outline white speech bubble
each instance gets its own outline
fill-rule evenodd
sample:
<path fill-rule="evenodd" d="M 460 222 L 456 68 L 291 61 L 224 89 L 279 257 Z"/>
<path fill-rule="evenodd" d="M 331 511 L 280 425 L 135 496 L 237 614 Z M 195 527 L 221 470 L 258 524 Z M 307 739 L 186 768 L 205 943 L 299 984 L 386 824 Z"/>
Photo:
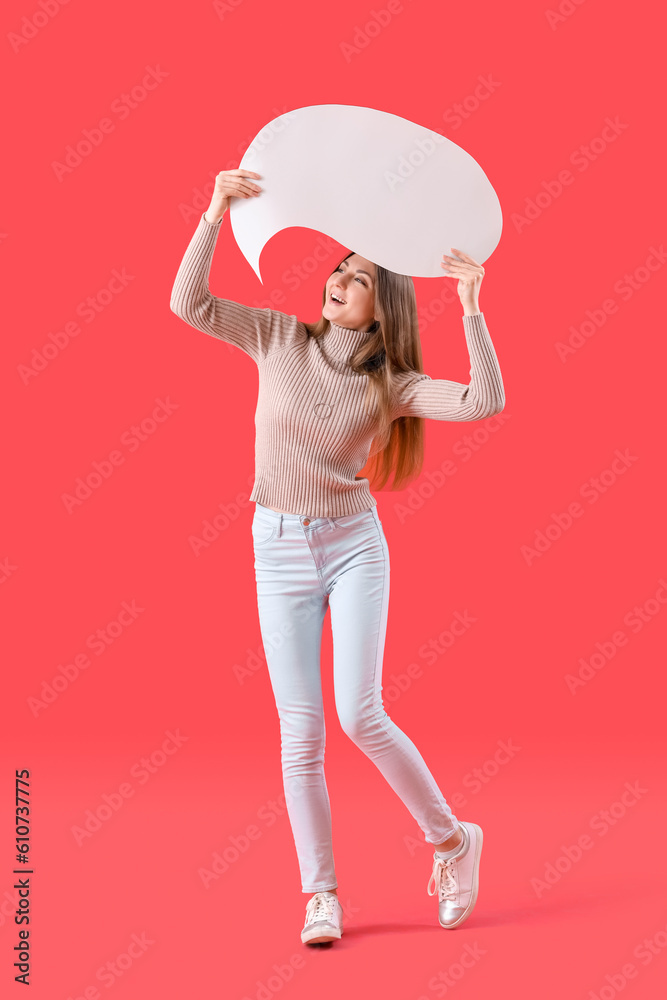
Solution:
<path fill-rule="evenodd" d="M 239 166 L 261 174 L 259 196 L 231 198 L 230 209 L 232 232 L 241 251 L 262 283 L 259 260 L 263 248 L 272 236 L 289 226 L 315 229 L 377 264 L 397 273 L 420 277 L 443 277 L 442 254 L 452 252 L 452 244 L 483 264 L 498 244 L 502 228 L 502 214 L 498 197 L 481 167 L 469 153 L 443 135 L 393 114 L 366 107 L 326 104 L 299 108 L 276 117 L 259 132 L 245 152 Z"/>

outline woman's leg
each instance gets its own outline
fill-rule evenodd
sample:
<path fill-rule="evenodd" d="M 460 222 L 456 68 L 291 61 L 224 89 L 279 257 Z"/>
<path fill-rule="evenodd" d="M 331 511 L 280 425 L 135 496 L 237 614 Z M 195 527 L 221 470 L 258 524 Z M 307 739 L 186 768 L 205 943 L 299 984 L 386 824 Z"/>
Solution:
<path fill-rule="evenodd" d="M 337 885 L 332 848 L 330 805 L 324 771 L 325 731 L 321 681 L 320 656 L 323 621 L 328 604 L 302 528 L 297 518 L 283 518 L 262 512 L 253 519 L 253 532 L 259 620 L 269 674 L 280 722 L 283 785 L 301 873 L 302 891 L 308 893 L 335 889 Z"/>
<path fill-rule="evenodd" d="M 334 650 L 334 684 L 337 710 L 343 730 L 375 764 L 418 823 L 428 843 L 442 847 L 443 842 L 455 842 L 459 835 L 458 822 L 416 746 L 386 713 L 381 699 L 382 667 L 388 608 L 390 575 L 388 548 L 377 512 L 374 508 L 365 519 L 340 519 L 335 533 L 328 541 L 327 578 L 331 580 L 330 603 Z"/>

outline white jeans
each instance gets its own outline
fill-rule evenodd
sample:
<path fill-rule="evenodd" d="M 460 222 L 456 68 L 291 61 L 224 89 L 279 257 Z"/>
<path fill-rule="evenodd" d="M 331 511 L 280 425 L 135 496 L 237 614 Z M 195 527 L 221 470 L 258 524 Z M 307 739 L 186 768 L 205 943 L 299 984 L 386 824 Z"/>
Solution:
<path fill-rule="evenodd" d="M 332 845 L 330 804 L 324 773 L 325 730 L 320 665 L 321 636 L 326 609 L 330 606 L 333 643 L 335 708 L 343 731 L 374 763 L 415 819 L 428 843 L 439 844 L 456 832 L 459 824 L 415 745 L 388 716 L 382 704 L 382 668 L 389 595 L 389 551 L 376 507 L 348 516 L 311 518 L 306 515 L 282 514 L 257 503 L 252 523 L 259 620 L 266 658 L 280 723 L 282 773 L 287 806 L 300 869 L 303 893 L 337 888 Z"/>

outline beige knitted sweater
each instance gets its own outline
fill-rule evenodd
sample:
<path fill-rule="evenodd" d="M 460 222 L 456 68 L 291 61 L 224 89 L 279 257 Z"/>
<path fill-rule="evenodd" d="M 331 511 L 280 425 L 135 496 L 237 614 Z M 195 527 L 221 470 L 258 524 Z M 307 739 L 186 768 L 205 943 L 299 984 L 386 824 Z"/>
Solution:
<path fill-rule="evenodd" d="M 332 323 L 321 339 L 312 338 L 297 317 L 270 308 L 254 308 L 210 294 L 208 283 L 212 257 L 222 222 L 209 224 L 203 213 L 176 274 L 171 297 L 171 310 L 191 326 L 240 348 L 256 362 L 260 376 L 256 413 L 255 478 L 250 500 L 283 512 L 319 517 L 342 516 L 363 511 L 377 505 L 366 478 L 356 477 L 368 460 L 371 442 L 377 428 L 374 420 L 364 412 L 363 402 L 368 376 L 355 373 L 346 362 L 368 334 Z M 401 388 L 392 419 L 405 415 L 444 420 L 467 421 L 488 417 L 502 410 L 506 401 L 498 360 L 482 313 L 462 318 L 471 364 L 469 385 L 432 377 L 418 372 L 400 375 Z"/>

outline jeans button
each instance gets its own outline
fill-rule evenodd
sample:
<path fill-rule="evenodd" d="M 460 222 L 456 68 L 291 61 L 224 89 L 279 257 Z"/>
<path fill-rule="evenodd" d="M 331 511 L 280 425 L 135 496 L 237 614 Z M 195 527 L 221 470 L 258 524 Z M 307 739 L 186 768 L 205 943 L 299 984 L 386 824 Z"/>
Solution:
<path fill-rule="evenodd" d="M 307 526 L 308 525 L 310 524 L 310 520 L 311 519 L 305 518 L 303 522 L 303 524 Z"/>

